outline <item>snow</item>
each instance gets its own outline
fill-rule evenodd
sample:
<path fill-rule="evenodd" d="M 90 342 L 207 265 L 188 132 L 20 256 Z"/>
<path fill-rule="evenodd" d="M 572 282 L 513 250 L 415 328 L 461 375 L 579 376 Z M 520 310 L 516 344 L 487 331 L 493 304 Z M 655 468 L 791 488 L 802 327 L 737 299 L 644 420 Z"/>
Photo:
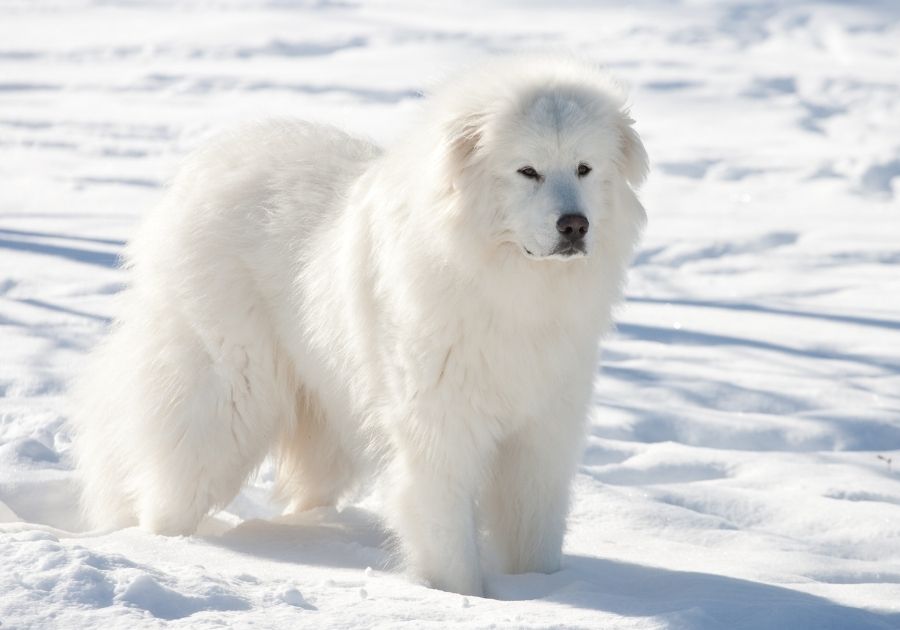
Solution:
<path fill-rule="evenodd" d="M 900 628 L 900 29 L 900 9 L 893 2 L 652 0 L 620 6 L 606 1 L 451 3 L 225 0 L 198 2 L 14 0 L 0 7 L 0 608 L 3 628 L 307 627 L 311 628 L 580 627 L 613 629 Z M 634 266 L 618 330 L 605 344 L 586 452 L 579 472 L 563 571 L 553 575 L 490 576 L 488 598 L 463 598 L 409 582 L 391 561 L 392 538 L 380 526 L 377 501 L 284 517 L 268 497 L 273 471 L 266 465 L 226 511 L 208 520 L 196 536 L 164 538 L 138 531 L 84 532 L 76 510 L 65 387 L 108 326 L 124 276 L 115 266 L 123 244 L 186 152 L 218 129 L 242 120 L 285 114 L 332 122 L 384 142 L 402 138 L 404 122 L 429 83 L 482 54 L 532 49 L 565 49 L 603 62 L 632 86 L 633 113 L 654 162 L 643 196 L 651 222 Z"/>

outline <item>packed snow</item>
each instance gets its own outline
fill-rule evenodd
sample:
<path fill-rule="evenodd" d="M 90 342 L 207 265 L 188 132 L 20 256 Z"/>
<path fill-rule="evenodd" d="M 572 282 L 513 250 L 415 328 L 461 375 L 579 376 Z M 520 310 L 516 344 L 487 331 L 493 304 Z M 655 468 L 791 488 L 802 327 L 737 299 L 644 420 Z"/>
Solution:
<path fill-rule="evenodd" d="M 413 628 L 848 629 L 900 628 L 900 7 L 889 1 L 813 2 L 667 0 L 627 3 L 565 1 L 452 3 L 225 0 L 202 2 L 15 0 L 0 5 L 0 617 L 3 628 Z M 632 270 L 617 330 L 604 344 L 586 450 L 577 480 L 563 570 L 553 575 L 491 575 L 488 598 L 463 597 L 426 588 L 407 579 L 391 559 L 392 538 L 380 525 L 377 499 L 287 516 L 267 497 L 273 473 L 266 465 L 226 511 L 208 519 L 196 536 L 165 538 L 134 529 L 88 533 L 79 519 L 67 421 L 66 384 L 107 328 L 125 275 L 115 267 L 123 246 L 185 153 L 211 134 L 239 121 L 284 114 L 331 122 L 386 143 L 403 140 L 404 124 L 432 82 L 483 55 L 522 50 L 568 50 L 605 64 L 631 87 L 634 117 L 654 163 L 643 197 L 651 221 Z"/>

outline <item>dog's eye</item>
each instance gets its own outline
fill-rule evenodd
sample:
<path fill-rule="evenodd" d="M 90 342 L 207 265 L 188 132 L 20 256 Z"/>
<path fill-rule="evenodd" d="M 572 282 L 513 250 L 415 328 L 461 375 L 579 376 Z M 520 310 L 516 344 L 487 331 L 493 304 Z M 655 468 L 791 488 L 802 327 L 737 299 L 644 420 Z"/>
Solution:
<path fill-rule="evenodd" d="M 577 173 L 579 177 L 583 177 L 590 173 L 592 169 L 590 166 L 584 163 L 578 165 Z"/>
<path fill-rule="evenodd" d="M 541 180 L 541 176 L 533 167 L 527 166 L 519 169 L 517 172 L 527 178 L 537 180 Z"/>

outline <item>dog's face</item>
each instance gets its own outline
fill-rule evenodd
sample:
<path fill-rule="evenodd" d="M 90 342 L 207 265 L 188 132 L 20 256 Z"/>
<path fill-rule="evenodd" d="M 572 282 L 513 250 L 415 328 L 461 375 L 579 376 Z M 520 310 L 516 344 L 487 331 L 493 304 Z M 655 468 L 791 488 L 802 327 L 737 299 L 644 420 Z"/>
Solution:
<path fill-rule="evenodd" d="M 478 173 L 479 182 L 476 188 L 482 196 L 483 228 L 496 242 L 517 248 L 522 255 L 534 260 L 572 260 L 590 256 L 597 248 L 598 236 L 616 212 L 628 212 L 629 208 L 617 208 L 613 191 L 615 185 L 639 185 L 647 170 L 646 153 L 627 115 L 615 104 L 581 88 L 537 90 L 498 112 L 472 120 L 469 131 L 463 135 L 471 144 L 466 155 L 468 173 Z"/>
<path fill-rule="evenodd" d="M 593 250 L 599 225 L 604 215 L 611 211 L 608 194 L 610 178 L 615 176 L 615 161 L 618 138 L 614 120 L 579 102 L 571 95 L 550 92 L 538 95 L 507 119 L 507 124 L 498 126 L 492 139 L 503 149 L 495 171 L 502 194 L 499 207 L 499 217 L 512 241 L 527 256 L 535 258 L 564 259 L 588 255 Z"/>

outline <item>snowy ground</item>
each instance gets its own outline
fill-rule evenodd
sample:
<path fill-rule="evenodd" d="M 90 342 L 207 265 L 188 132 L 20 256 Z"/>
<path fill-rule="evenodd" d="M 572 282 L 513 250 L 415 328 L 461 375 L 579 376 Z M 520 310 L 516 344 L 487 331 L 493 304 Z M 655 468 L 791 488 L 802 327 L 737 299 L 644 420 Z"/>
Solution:
<path fill-rule="evenodd" d="M 449 3 L 218 0 L 209 3 L 11 1 L 0 4 L 0 522 L 0 621 L 4 628 L 273 627 L 498 627 L 866 629 L 900 627 L 900 10 L 895 3 L 661 0 L 620 8 L 604 2 Z M 272 478 L 266 468 L 229 509 L 192 538 L 161 538 L 134 529 L 82 538 L 41 527 L 78 532 L 63 388 L 108 323 L 123 276 L 115 267 L 117 254 L 183 154 L 215 130 L 239 120 L 283 113 L 334 122 L 389 143 L 399 133 L 421 90 L 446 71 L 488 52 L 565 48 L 604 62 L 633 86 L 634 113 L 655 165 L 644 195 L 651 223 L 633 270 L 618 331 L 606 345 L 587 451 L 580 471 L 564 569 L 556 575 L 496 576 L 489 581 L 492 599 L 464 598 L 414 585 L 390 567 L 374 504 L 280 519 L 265 495 Z"/>

